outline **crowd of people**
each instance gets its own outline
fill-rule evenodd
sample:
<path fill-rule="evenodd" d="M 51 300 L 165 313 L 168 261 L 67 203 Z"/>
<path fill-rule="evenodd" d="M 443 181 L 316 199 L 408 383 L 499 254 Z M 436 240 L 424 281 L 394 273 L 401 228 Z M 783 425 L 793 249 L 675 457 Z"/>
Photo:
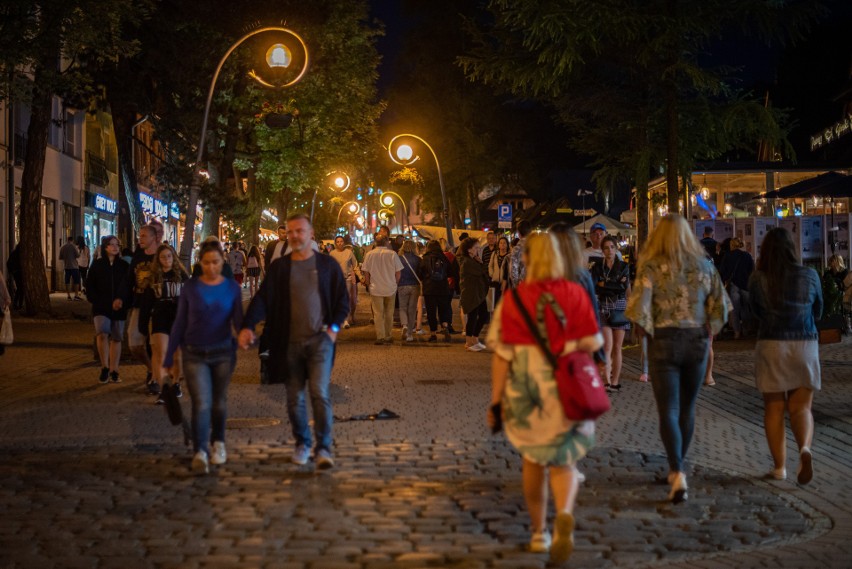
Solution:
<path fill-rule="evenodd" d="M 226 463 L 225 432 L 228 388 L 239 348 L 248 349 L 257 343 L 256 325 L 265 323 L 261 343 L 268 358 L 268 375 L 286 387 L 288 412 L 294 440 L 293 463 L 303 465 L 313 459 L 319 469 L 333 468 L 333 415 L 329 389 L 338 333 L 355 324 L 360 283 L 369 295 L 376 345 L 394 344 L 394 321 L 399 319 L 401 344 L 412 343 L 420 333 L 431 343 L 453 341 L 453 299 L 457 297 L 465 351 L 490 353 L 492 389 L 485 420 L 494 429 L 501 427 L 522 458 L 523 491 L 531 522 L 530 550 L 550 553 L 555 562 L 566 560 L 573 550 L 574 506 L 583 476 L 576 466 L 594 445 L 595 422 L 567 419 L 556 387 L 554 370 L 536 340 L 543 335 L 554 355 L 586 351 L 598 364 L 603 385 L 613 396 L 621 390 L 622 347 L 629 334 L 643 341 L 668 467 L 668 499 L 677 504 L 688 498 L 686 459 L 695 428 L 695 404 L 702 385 L 712 385 L 713 338 L 728 324 L 736 338 L 755 333 L 755 383 L 765 402 L 764 425 L 772 465 L 767 478 L 786 479 L 785 414 L 789 416 L 799 453 L 796 480 L 805 485 L 813 478 L 813 395 L 821 386 L 816 324 L 822 313 L 821 280 L 815 271 L 802 265 L 786 229 L 769 230 L 756 263 L 737 238 L 718 244 L 708 230 L 700 241 L 682 216 L 665 216 L 651 233 L 635 269 L 622 258 L 617 242 L 600 223 L 591 226 L 587 244 L 567 223 L 536 232 L 527 221 L 518 224 L 516 239 L 488 231 L 483 242 L 462 233 L 458 247 L 451 248 L 445 238 L 419 243 L 380 227 L 370 247 L 354 246 L 347 236 L 337 236 L 332 248 L 319 245 L 308 217 L 297 213 L 278 229 L 279 238 L 262 248 L 208 238 L 201 246 L 194 267 L 184 268 L 175 250 L 163 241 L 162 225 L 150 223 L 139 230 L 137 249 L 126 259 L 116 236 L 104 236 L 91 264 L 85 243 L 68 242 L 65 247 L 67 298 L 76 299 L 81 285 L 91 304 L 103 383 L 120 382 L 119 364 L 124 333 L 133 356 L 146 367 L 145 388 L 161 402 L 165 383 L 180 397 L 183 377 L 192 400 L 193 470 L 204 473 Z M 849 289 L 852 280 L 841 259 L 832 257 L 831 272 L 842 288 Z M 552 536 L 546 523 L 549 488 L 556 512 Z M 0 309 L 15 303 L 4 287 L 0 288 Z M 242 287 L 249 287 L 250 303 L 244 313 Z M 306 412 L 309 397 L 314 429 Z"/>

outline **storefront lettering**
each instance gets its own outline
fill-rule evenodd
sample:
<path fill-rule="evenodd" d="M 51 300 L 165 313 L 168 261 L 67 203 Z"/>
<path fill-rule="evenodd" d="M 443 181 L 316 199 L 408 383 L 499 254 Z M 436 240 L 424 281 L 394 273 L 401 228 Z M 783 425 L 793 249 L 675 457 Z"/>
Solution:
<path fill-rule="evenodd" d="M 852 114 L 845 117 L 833 125 L 810 137 L 810 142 L 811 152 L 833 142 L 840 137 L 852 132 Z"/>
<path fill-rule="evenodd" d="M 165 219 L 171 217 L 179 220 L 179 208 L 176 203 L 172 203 L 171 206 L 164 202 L 154 198 L 147 194 L 139 192 L 142 210 L 146 213 Z"/>
<path fill-rule="evenodd" d="M 104 196 L 100 194 L 95 194 L 94 207 L 97 210 L 105 212 L 111 214 L 115 214 L 117 207 L 117 202 Z"/>

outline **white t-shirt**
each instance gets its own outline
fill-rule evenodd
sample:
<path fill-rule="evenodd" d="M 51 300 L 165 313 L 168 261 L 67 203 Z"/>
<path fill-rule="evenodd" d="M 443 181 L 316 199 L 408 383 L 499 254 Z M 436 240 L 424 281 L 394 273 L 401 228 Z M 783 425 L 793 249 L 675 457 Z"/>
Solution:
<path fill-rule="evenodd" d="M 239 274 L 243 272 L 243 266 L 245 262 L 245 255 L 239 250 L 236 249 L 229 252 L 227 257 L 228 263 L 232 269 L 235 274 Z"/>
<path fill-rule="evenodd" d="M 396 272 L 402 271 L 403 266 L 398 254 L 391 249 L 380 247 L 367 253 L 361 267 L 362 272 L 368 272 L 370 276 L 370 286 L 369 293 L 374 296 L 380 296 L 385 297 L 394 295 L 397 290 Z"/>

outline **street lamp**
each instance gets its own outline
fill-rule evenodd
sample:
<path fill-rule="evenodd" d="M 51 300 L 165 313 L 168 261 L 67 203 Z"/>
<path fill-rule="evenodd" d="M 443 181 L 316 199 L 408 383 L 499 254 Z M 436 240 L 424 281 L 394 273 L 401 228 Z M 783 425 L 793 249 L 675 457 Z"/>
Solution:
<path fill-rule="evenodd" d="M 304 62 L 301 70 L 293 79 L 277 85 L 263 79 L 253 70 L 249 72 L 250 76 L 264 86 L 283 89 L 293 85 L 302 79 L 308 69 L 309 57 L 307 46 L 302 38 L 293 31 L 283 27 L 269 26 L 254 30 L 246 34 L 233 44 L 221 59 L 214 73 L 207 96 L 197 154 L 190 190 L 188 209 L 186 216 L 186 225 L 179 255 L 182 261 L 189 265 L 194 237 L 194 230 L 196 211 L 200 189 L 200 182 L 201 162 L 203 158 L 210 109 L 217 79 L 225 62 L 235 49 L 248 39 L 259 34 L 269 32 L 283 32 L 294 38 L 304 53 Z M 292 61 L 292 53 L 288 47 L 281 43 L 276 43 L 269 48 L 266 53 L 266 59 L 267 63 L 273 71 L 288 67 Z"/>
<path fill-rule="evenodd" d="M 410 229 L 410 220 L 408 216 L 407 206 L 406 206 L 405 201 L 400 195 L 392 191 L 384 191 L 380 200 L 380 204 L 387 208 L 392 208 L 397 200 L 402 205 L 406 218 L 406 222 Z M 405 231 L 405 227 L 403 227 L 403 232 Z M 396 200 L 393 200 L 395 196 Z"/>
<path fill-rule="evenodd" d="M 326 174 L 326 182 L 330 191 L 344 192 L 349 189 L 351 182 L 350 176 L 343 172 L 333 171 Z M 313 194 L 311 205 L 310 222 L 313 224 L 316 199 L 318 192 L 318 187 Z"/>
<path fill-rule="evenodd" d="M 355 201 L 351 201 L 342 205 L 337 215 L 336 227 L 339 227 L 340 223 L 340 216 L 345 210 L 351 215 L 357 213 L 360 209 L 360 204 Z"/>
<path fill-rule="evenodd" d="M 451 221 L 449 216 L 448 203 L 439 161 L 437 156 L 431 146 L 423 139 L 413 134 L 405 133 L 393 137 L 388 145 L 389 156 L 394 163 L 404 166 L 412 164 L 418 160 L 419 156 L 415 155 L 412 147 L 407 144 L 399 144 L 396 148 L 396 158 L 394 155 L 394 144 L 398 139 L 406 137 L 415 139 L 425 145 L 430 151 L 435 161 L 438 175 L 442 198 L 442 214 L 444 219 L 448 244 L 450 248 L 454 248 L 454 242 Z"/>

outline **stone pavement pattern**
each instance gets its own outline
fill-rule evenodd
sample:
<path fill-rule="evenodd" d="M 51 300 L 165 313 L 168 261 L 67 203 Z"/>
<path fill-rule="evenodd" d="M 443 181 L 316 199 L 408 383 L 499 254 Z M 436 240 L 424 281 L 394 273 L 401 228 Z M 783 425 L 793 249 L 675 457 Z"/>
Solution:
<path fill-rule="evenodd" d="M 322 474 L 288 463 L 291 447 L 281 386 L 259 386 L 255 353 L 241 353 L 230 395 L 229 463 L 205 477 L 191 476 L 180 435 L 141 391 L 142 366 L 124 365 L 121 385 L 97 385 L 97 365 L 92 362 L 90 323 L 78 321 L 36 322 L 16 321 L 17 343 L 0 362 L 0 569 L 23 567 L 544 567 L 547 557 L 526 552 L 528 520 L 521 495 L 520 460 L 503 438 L 488 435 L 483 418 L 489 391 L 489 355 L 464 352 L 459 337 L 453 345 L 372 346 L 372 327 L 357 327 L 342 333 L 332 392 L 336 415 L 344 417 L 388 408 L 402 415 L 400 421 L 338 422 L 335 427 L 337 469 Z M 667 487 L 659 482 L 666 472 L 649 385 L 637 383 L 636 349 L 626 351 L 625 389 L 614 397 L 614 410 L 598 423 L 598 446 L 581 465 L 589 480 L 581 487 L 577 511 L 576 549 L 569 567 L 849 567 L 852 554 L 849 433 L 852 421 L 850 339 L 822 349 L 825 388 L 816 401 L 815 482 L 803 489 L 790 481 L 769 483 L 756 478 L 770 466 L 761 425 L 761 402 L 751 383 L 751 345 L 746 342 L 717 342 L 716 387 L 702 390 L 691 458 L 690 501 L 675 507 L 665 502 Z M 272 418 L 279 424 L 264 428 L 241 428 L 240 420 Z M 790 441 L 788 472 L 795 473 L 794 445 Z"/>

